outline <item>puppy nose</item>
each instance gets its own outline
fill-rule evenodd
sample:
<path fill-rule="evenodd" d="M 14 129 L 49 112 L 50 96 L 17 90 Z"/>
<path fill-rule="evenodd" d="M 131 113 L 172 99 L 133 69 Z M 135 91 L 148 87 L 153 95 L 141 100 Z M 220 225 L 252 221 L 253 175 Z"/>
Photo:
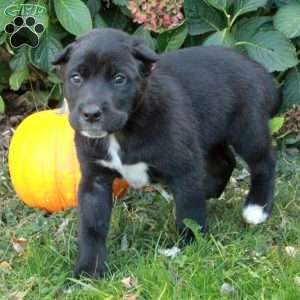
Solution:
<path fill-rule="evenodd" d="M 100 108 L 95 104 L 88 104 L 83 107 L 81 112 L 82 116 L 82 117 L 86 122 L 90 122 L 91 123 L 99 121 L 101 117 L 102 112 Z"/>

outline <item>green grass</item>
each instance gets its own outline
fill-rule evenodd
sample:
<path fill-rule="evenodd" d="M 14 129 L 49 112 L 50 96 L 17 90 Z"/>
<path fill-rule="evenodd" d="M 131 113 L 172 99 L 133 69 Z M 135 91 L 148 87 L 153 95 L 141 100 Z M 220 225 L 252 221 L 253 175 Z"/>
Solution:
<path fill-rule="evenodd" d="M 7 261 L 13 269 L 6 272 L 0 269 L 0 300 L 17 299 L 16 292 L 22 293 L 25 300 L 58 299 L 74 300 L 79 299 L 132 299 L 170 299 L 250 299 L 295 300 L 300 299 L 300 287 L 295 284 L 295 277 L 300 275 L 300 162 L 285 156 L 280 159 L 277 184 L 276 202 L 272 216 L 266 224 L 257 227 L 244 225 L 241 219 L 241 211 L 247 185 L 246 181 L 229 184 L 224 199 L 209 201 L 209 219 L 210 235 L 205 239 L 199 236 L 196 242 L 182 249 L 179 255 L 172 259 L 160 255 L 158 250 L 178 245 L 179 239 L 174 227 L 173 203 L 168 203 L 159 192 L 143 193 L 131 191 L 123 201 L 115 204 L 108 246 L 110 252 L 108 266 L 109 271 L 103 280 L 95 281 L 88 279 L 72 280 L 72 270 L 76 255 L 77 211 L 73 210 L 51 215 L 25 207 L 16 197 L 11 189 L 5 169 L 0 171 L 0 261 Z M 13 248 L 11 240 L 14 234 L 18 238 L 22 237 L 28 240 L 24 253 L 19 256 Z M 234 287 L 235 291 L 227 296 L 220 295 L 220 288 L 225 281 Z M 127 276 L 134 278 L 137 282 L 134 288 L 127 290 L 120 281 Z M 288 256 L 285 250 L 285 246 L 292 246 L 299 250 L 295 257 Z M 62 233 L 57 232 L 64 220 L 69 220 Z M 128 242 L 128 248 L 121 245 L 125 238 Z"/>

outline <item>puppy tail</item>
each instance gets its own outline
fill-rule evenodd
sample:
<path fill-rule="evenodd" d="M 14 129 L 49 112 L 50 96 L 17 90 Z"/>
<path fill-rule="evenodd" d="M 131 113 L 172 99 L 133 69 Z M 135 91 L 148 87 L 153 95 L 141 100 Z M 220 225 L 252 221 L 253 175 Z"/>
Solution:
<path fill-rule="evenodd" d="M 276 87 L 274 82 L 273 94 L 272 92 L 271 99 L 272 100 L 271 103 L 272 103 L 270 106 L 270 116 L 272 117 L 276 115 L 279 111 L 281 107 L 283 101 L 283 97 L 281 89 L 278 88 L 280 87 Z"/>
<path fill-rule="evenodd" d="M 275 116 L 279 111 L 281 107 L 283 100 L 283 96 L 281 91 L 276 91 L 276 94 L 274 98 L 275 98 L 274 105 L 271 112 L 271 117 Z"/>

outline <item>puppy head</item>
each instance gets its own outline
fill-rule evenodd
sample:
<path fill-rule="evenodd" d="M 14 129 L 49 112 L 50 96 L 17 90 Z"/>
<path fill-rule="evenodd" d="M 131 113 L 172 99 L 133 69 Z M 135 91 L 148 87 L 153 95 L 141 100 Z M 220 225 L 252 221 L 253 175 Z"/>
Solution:
<path fill-rule="evenodd" d="M 142 42 L 120 31 L 111 29 L 96 29 L 87 34 L 65 48 L 57 57 L 53 63 L 59 70 L 64 81 L 64 91 L 70 111 L 70 122 L 73 128 L 81 134 L 91 138 L 100 138 L 105 136 L 110 133 L 122 130 L 126 124 L 141 97 L 152 69 L 153 65 L 158 59 L 157 55 Z"/>

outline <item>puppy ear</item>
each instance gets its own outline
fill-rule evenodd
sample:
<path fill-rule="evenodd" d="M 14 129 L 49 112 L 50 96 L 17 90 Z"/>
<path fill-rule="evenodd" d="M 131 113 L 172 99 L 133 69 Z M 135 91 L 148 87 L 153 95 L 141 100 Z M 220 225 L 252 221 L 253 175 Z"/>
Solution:
<path fill-rule="evenodd" d="M 135 58 L 143 63 L 143 70 L 142 70 L 145 75 L 149 75 L 154 67 L 159 58 L 157 54 L 145 44 L 143 40 L 138 39 L 134 39 L 133 41 L 132 48 L 132 54 Z"/>
<path fill-rule="evenodd" d="M 62 52 L 56 55 L 55 59 L 51 63 L 60 74 L 63 75 L 64 67 L 65 65 L 68 61 L 70 57 L 73 47 L 73 43 L 69 45 L 62 51 Z"/>

